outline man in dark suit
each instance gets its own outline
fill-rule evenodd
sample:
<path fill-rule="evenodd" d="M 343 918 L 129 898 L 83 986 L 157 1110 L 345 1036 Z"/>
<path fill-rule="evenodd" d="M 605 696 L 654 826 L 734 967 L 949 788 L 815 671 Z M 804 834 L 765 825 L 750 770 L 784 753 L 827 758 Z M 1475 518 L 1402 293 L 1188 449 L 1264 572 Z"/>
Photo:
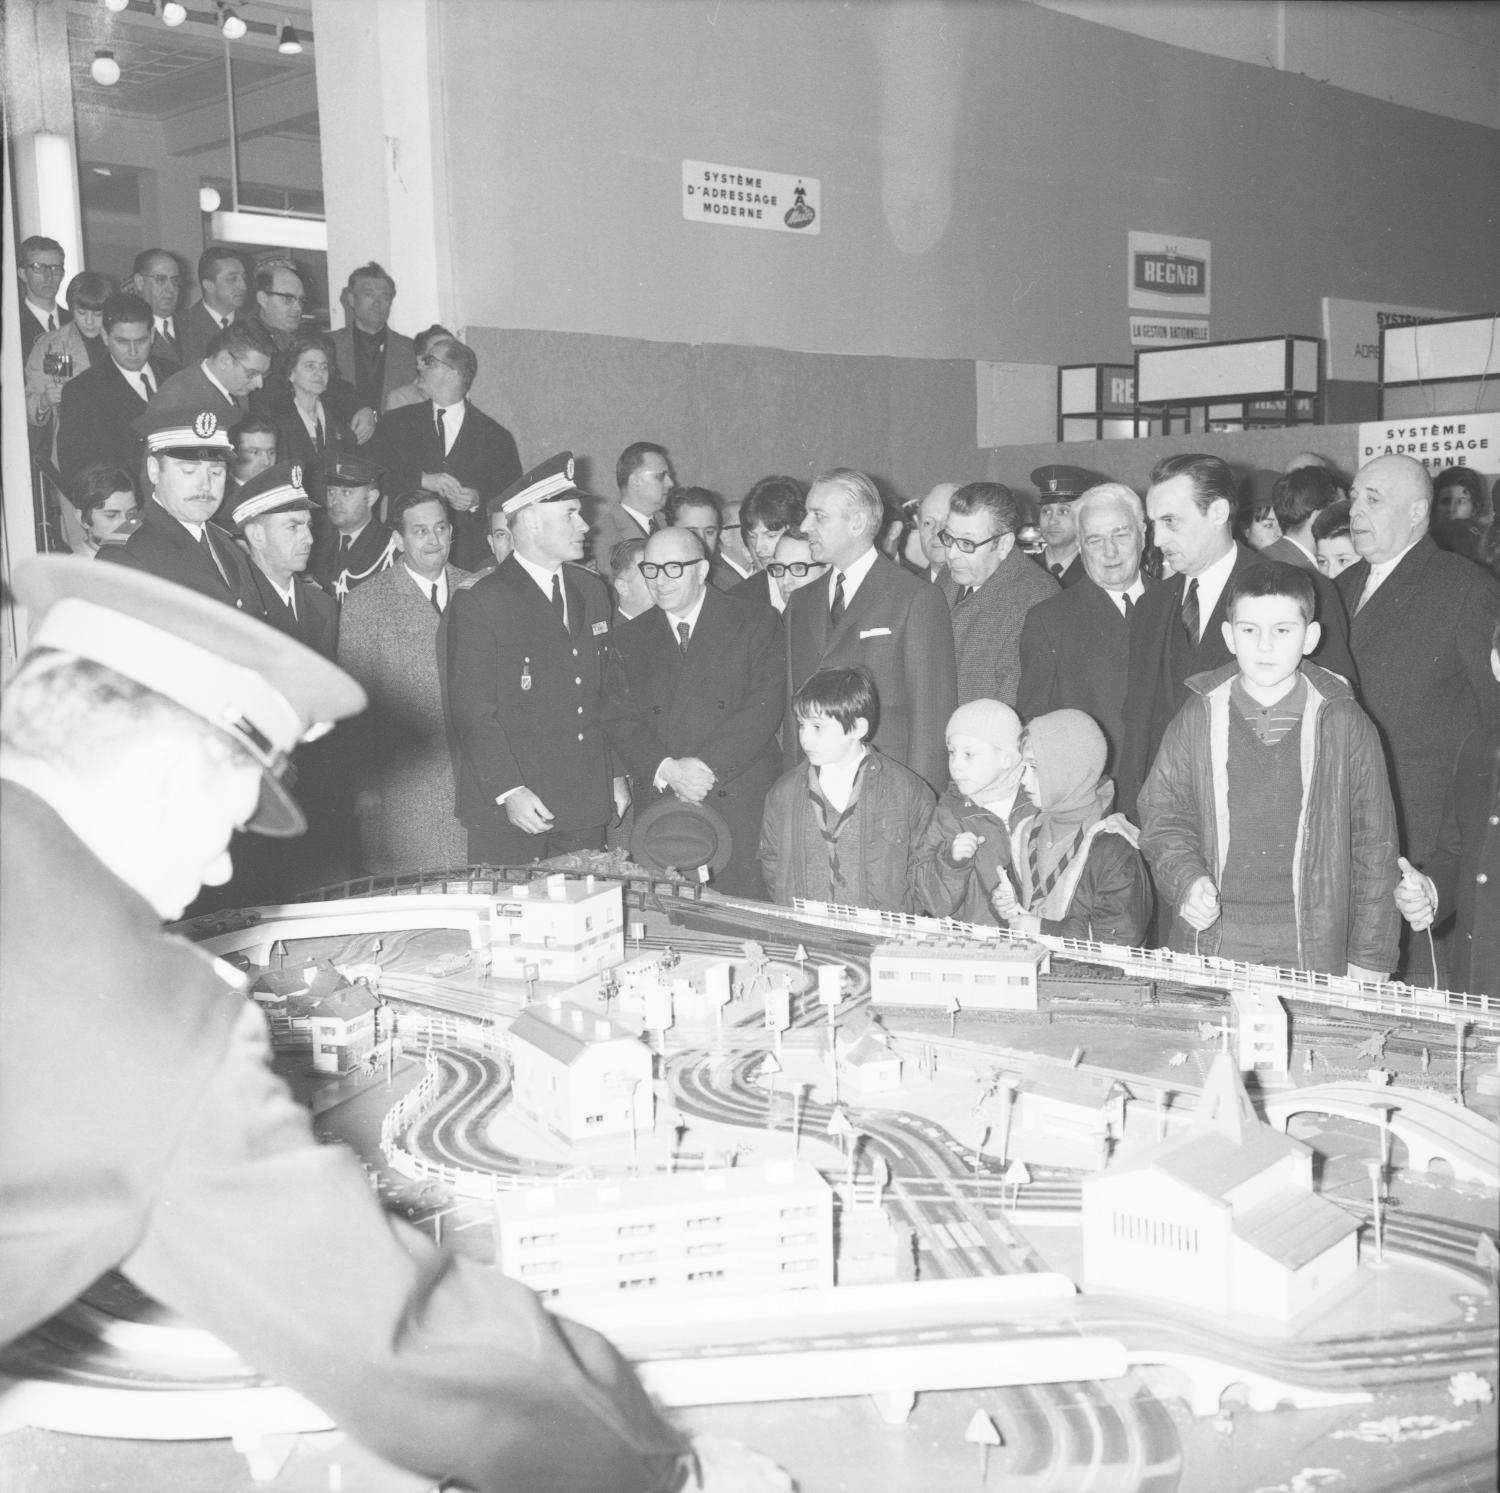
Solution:
<path fill-rule="evenodd" d="M 940 590 L 889 561 L 876 547 L 885 511 L 878 491 L 867 475 L 847 469 L 835 469 L 815 480 L 808 497 L 805 525 L 813 560 L 830 566 L 828 576 L 793 592 L 785 609 L 789 696 L 818 669 L 862 665 L 871 671 L 880 699 L 880 715 L 874 745 L 922 777 L 940 794 L 948 777 L 945 730 L 957 699 L 952 631 L 948 609 Z M 794 730 L 784 735 L 784 768 L 794 767 L 802 756 Z"/>
<path fill-rule="evenodd" d="M 263 620 L 266 612 L 247 557 L 228 534 L 210 521 L 222 501 L 232 443 L 211 411 L 144 413 L 139 421 L 146 448 L 146 473 L 153 490 L 141 510 L 141 525 L 125 544 L 102 547 L 98 562 L 120 564 L 157 575 Z"/>
<path fill-rule="evenodd" d="M 479 368 L 473 351 L 455 340 L 435 341 L 418 362 L 417 388 L 425 395 L 424 402 L 388 412 L 381 419 L 367 454 L 384 472 L 386 491 L 395 496 L 420 488 L 435 493 L 447 502 L 454 515 L 452 563 L 462 570 L 482 570 L 489 560 L 485 502 L 504 491 L 523 475 L 516 444 L 510 432 L 469 402 L 467 396 Z"/>
<path fill-rule="evenodd" d="M 609 573 L 609 558 L 615 546 L 627 539 L 645 539 L 663 525 L 662 511 L 675 482 L 668 454 L 664 447 L 652 441 L 637 441 L 626 447 L 616 462 L 618 500 L 605 502 L 597 506 L 591 518 L 591 551 L 596 571 L 603 576 Z"/>
<path fill-rule="evenodd" d="M 1133 817 L 1137 799 L 1167 726 L 1187 697 L 1186 682 L 1191 676 L 1223 666 L 1232 657 L 1223 637 L 1224 595 L 1232 575 L 1262 561 L 1257 553 L 1235 542 L 1232 523 L 1239 495 L 1232 470 L 1218 457 L 1189 453 L 1164 458 L 1153 470 L 1146 508 L 1154 527 L 1154 539 L 1174 574 L 1145 594 L 1132 622 L 1124 736 L 1117 766 L 1117 806 Z M 1313 576 L 1322 638 L 1313 656 L 1315 661 L 1359 687 L 1349 646 L 1347 614 L 1336 590 L 1325 577 Z"/>
<path fill-rule="evenodd" d="M 1500 721 L 1500 694 L 1489 668 L 1490 640 L 1500 606 L 1500 584 L 1472 562 L 1440 550 L 1428 534 L 1433 489 L 1425 468 L 1407 456 L 1387 456 L 1368 462 L 1354 478 L 1349 537 L 1361 558 L 1342 572 L 1335 582 L 1352 616 L 1350 638 L 1362 685 L 1362 702 L 1380 729 L 1387 754 L 1404 855 L 1421 869 L 1434 852 L 1458 746 L 1478 725 Z"/>
<path fill-rule="evenodd" d="M 315 519 L 310 571 L 319 584 L 341 601 L 355 587 L 389 567 L 401 548 L 392 530 L 374 516 L 381 497 L 379 469 L 362 455 L 327 449 L 320 460 L 320 475 L 327 513 Z"/>
<path fill-rule="evenodd" d="M 1145 516 L 1141 501 L 1130 488 L 1110 482 L 1088 490 L 1076 503 L 1078 536 L 1087 578 L 1080 584 L 1046 598 L 1026 612 L 1020 639 L 1021 673 L 1015 708 L 1025 721 L 1064 708 L 1081 709 L 1101 727 L 1108 745 L 1107 771 L 1113 771 L 1122 743 L 1132 615 L 1147 584 L 1140 565 L 1145 539 Z"/>
<path fill-rule="evenodd" d="M 57 303 L 65 272 L 65 254 L 59 242 L 41 235 L 32 235 L 23 240 L 17 251 L 17 273 L 20 286 L 19 315 L 22 366 L 26 361 L 36 340 L 46 332 L 56 330 L 71 319 L 71 313 Z"/>
<path fill-rule="evenodd" d="M 1020 506 L 1009 489 L 998 483 L 978 482 L 965 485 L 954 494 L 938 540 L 947 563 L 936 584 L 950 610 L 957 670 L 957 704 L 979 699 L 995 699 L 1014 707 L 1020 675 L 1020 635 L 1028 610 L 1057 592 L 1057 581 L 1030 561 L 1015 545 L 1021 518 Z"/>
<path fill-rule="evenodd" d="M 177 314 L 183 282 L 182 267 L 174 254 L 162 248 L 150 248 L 137 255 L 133 267 L 132 289 L 150 306 L 153 326 L 152 357 L 180 368 L 183 364 L 183 354 L 177 330 Z"/>
<path fill-rule="evenodd" d="M 140 470 L 144 442 L 135 425 L 163 381 L 176 369 L 151 357 L 152 330 L 150 309 L 140 297 L 126 291 L 110 297 L 102 309 L 103 337 L 108 356 L 67 382 L 58 407 L 58 463 L 65 482 L 91 462 L 107 462 L 136 476 Z"/>
<path fill-rule="evenodd" d="M 605 676 L 612 667 L 610 590 L 600 578 L 578 565 L 587 535 L 570 453 L 563 453 L 517 481 L 501 505 L 509 517 L 514 551 L 503 563 L 452 598 L 449 640 L 449 701 L 458 740 L 457 812 L 467 830 L 471 863 L 522 864 L 578 849 L 604 849 L 606 824 L 626 806 L 623 777 L 613 784 L 602 716 Z"/>
<path fill-rule="evenodd" d="M 347 317 L 346 325 L 331 335 L 339 375 L 354 388 L 356 406 L 370 411 L 377 422 L 391 392 L 416 381 L 418 369 L 412 340 L 388 327 L 388 321 L 396 290 L 394 279 L 377 263 L 371 262 L 352 271 L 340 298 Z"/>
<path fill-rule="evenodd" d="M 239 252 L 223 247 L 210 247 L 198 258 L 197 275 L 201 298 L 178 317 L 177 329 L 184 367 L 189 369 L 207 356 L 209 344 L 217 334 L 242 319 L 248 292 L 246 264 Z"/>
<path fill-rule="evenodd" d="M 231 427 L 247 414 L 249 396 L 261 387 L 274 359 L 275 349 L 264 330 L 255 323 L 230 323 L 228 328 L 217 332 L 209 342 L 206 357 L 166 378 L 147 408 L 153 409 L 211 409 L 222 424 Z"/>
<path fill-rule="evenodd" d="M 614 643 L 622 668 L 612 676 L 606 715 L 611 743 L 626 765 L 637 812 L 669 793 L 689 803 L 706 803 L 724 818 L 733 838 L 730 859 L 713 884 L 725 894 L 764 900 L 766 893 L 757 858 L 765 796 L 781 772 L 781 752 L 776 735 L 784 710 L 786 676 L 781 622 L 771 608 L 724 593 L 709 583 L 702 542 L 687 528 L 662 529 L 647 541 L 642 566 L 656 606 L 619 628 Z"/>
<path fill-rule="evenodd" d="M 1038 524 L 1045 544 L 1039 562 L 1064 589 L 1080 584 L 1086 577 L 1077 531 L 1076 503 L 1083 493 L 1096 483 L 1094 474 L 1076 467 L 1053 464 L 1033 470 L 1030 477 L 1038 492 Z"/>

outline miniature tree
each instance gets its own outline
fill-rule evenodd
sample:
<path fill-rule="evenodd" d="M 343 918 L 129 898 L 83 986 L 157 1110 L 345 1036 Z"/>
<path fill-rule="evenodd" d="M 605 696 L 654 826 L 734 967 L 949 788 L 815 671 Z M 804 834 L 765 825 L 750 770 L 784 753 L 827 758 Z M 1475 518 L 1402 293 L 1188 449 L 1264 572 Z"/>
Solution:
<path fill-rule="evenodd" d="M 1455 1097 L 1461 1108 L 1464 1104 L 1463 1084 L 1466 1036 L 1471 1023 L 1460 1018 L 1455 1024 Z"/>

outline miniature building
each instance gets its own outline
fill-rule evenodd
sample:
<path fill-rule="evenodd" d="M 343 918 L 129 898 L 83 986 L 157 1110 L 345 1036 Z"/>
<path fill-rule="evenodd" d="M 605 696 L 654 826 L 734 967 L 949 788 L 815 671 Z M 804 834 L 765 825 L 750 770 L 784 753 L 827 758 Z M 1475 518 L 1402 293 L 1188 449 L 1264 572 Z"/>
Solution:
<path fill-rule="evenodd" d="M 654 1120 L 651 1053 L 633 1034 L 607 1019 L 600 1011 L 556 998 L 527 1007 L 514 1021 L 508 1034 L 513 1070 L 513 1104 L 529 1118 L 570 1143 L 649 1130 Z"/>
<path fill-rule="evenodd" d="M 1035 1064 L 1023 1071 L 1012 1111 L 1008 1155 L 1020 1161 L 1093 1170 L 1105 1164 L 1109 1140 L 1123 1129 L 1126 1088 L 1109 1074 L 1054 1064 Z"/>
<path fill-rule="evenodd" d="M 333 971 L 319 971 L 310 982 L 306 1012 L 309 1024 L 314 1069 L 321 1072 L 346 1073 L 366 1062 L 374 1049 L 376 998 L 365 985 L 347 983 Z"/>
<path fill-rule="evenodd" d="M 1312 1149 L 1259 1121 L 1230 1054 L 1217 1053 L 1192 1123 L 1183 1134 L 1160 1144 L 1145 1156 L 1083 1180 L 1084 1276 L 1090 1290 L 1122 1290 L 1218 1314 L 1240 1314 L 1287 1323 L 1352 1274 L 1357 1266 L 1357 1220 L 1312 1191 Z"/>
<path fill-rule="evenodd" d="M 1262 986 L 1251 987 L 1234 985 L 1229 992 L 1235 1016 L 1235 1037 L 1239 1067 L 1242 1072 L 1254 1072 L 1270 1075 L 1285 1075 L 1288 1069 L 1289 1033 L 1286 1009 L 1275 992 Z"/>
<path fill-rule="evenodd" d="M 1024 943 L 967 944 L 934 938 L 883 943 L 872 951 L 870 963 L 871 999 L 874 1005 L 932 1006 L 947 1010 L 956 1003 L 964 1009 L 1037 1010 L 1037 976 L 1049 968 L 1050 952 L 1040 944 Z"/>
<path fill-rule="evenodd" d="M 811 1164 L 784 1162 L 712 1172 L 646 1175 L 615 1184 L 584 1183 L 522 1189 L 505 1195 L 498 1205 L 500 1266 L 543 1295 L 568 1300 L 637 1289 L 683 1296 L 828 1287 L 834 1281 L 832 1191 Z"/>
<path fill-rule="evenodd" d="M 839 1053 L 840 1075 L 852 1090 L 861 1093 L 889 1092 L 900 1088 L 902 1066 L 900 1058 L 874 1030 L 866 1032 Z"/>
<path fill-rule="evenodd" d="M 624 956 L 623 901 L 620 883 L 598 881 L 592 876 L 579 879 L 553 874 L 540 881 L 516 886 L 496 896 L 491 923 L 491 974 L 522 979 L 528 965 L 535 966 L 539 980 L 575 982 L 620 962 Z"/>

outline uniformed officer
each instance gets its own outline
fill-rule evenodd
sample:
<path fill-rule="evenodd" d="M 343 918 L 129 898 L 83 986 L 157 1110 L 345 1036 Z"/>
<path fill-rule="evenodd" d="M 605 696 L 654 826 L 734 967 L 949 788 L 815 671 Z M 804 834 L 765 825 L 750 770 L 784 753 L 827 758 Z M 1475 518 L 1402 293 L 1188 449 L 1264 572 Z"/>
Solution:
<path fill-rule="evenodd" d="M 572 454 L 564 452 L 526 474 L 501 495 L 515 550 L 501 565 L 453 597 L 450 627 L 449 702 L 458 741 L 457 813 L 468 832 L 469 860 L 474 864 L 522 864 L 579 849 L 604 849 L 605 828 L 628 803 L 623 778 L 611 779 L 609 751 L 600 722 L 605 672 L 612 668 L 611 597 L 605 582 L 579 565 L 588 531 L 573 478 Z"/>
<path fill-rule="evenodd" d="M 152 492 L 142 507 L 140 526 L 124 545 L 103 547 L 99 560 L 151 573 L 258 618 L 266 611 L 253 580 L 250 563 L 229 534 L 211 521 L 223 500 L 229 458 L 233 450 L 228 430 L 212 410 L 148 410 L 132 424 L 145 436 L 145 465 Z"/>
<path fill-rule="evenodd" d="M 318 472 L 327 514 L 315 526 L 314 545 L 309 568 L 315 579 L 341 603 L 351 589 L 391 566 L 401 548 L 392 530 L 375 515 L 381 499 L 379 468 L 362 456 L 330 448 L 321 455 Z"/>
<path fill-rule="evenodd" d="M 1067 465 L 1051 464 L 1032 470 L 1031 481 L 1038 491 L 1039 521 L 1043 544 L 1039 560 L 1064 588 L 1071 587 L 1086 578 L 1078 543 L 1075 506 L 1077 499 L 1101 479 L 1086 470 Z"/>
<path fill-rule="evenodd" d="M 380 1455 L 433 1481 L 535 1493 L 663 1493 L 686 1486 L 689 1443 L 653 1408 L 634 1373 L 598 1334 L 549 1314 L 525 1286 L 443 1252 L 421 1232 L 383 1213 L 352 1153 L 316 1142 L 306 1112 L 273 1071 L 265 1021 L 236 972 L 159 927 L 230 870 L 225 849 L 236 824 L 286 837 L 303 824 L 281 778 L 292 747 L 363 707 L 363 692 L 346 674 L 291 638 L 177 585 L 91 560 L 43 557 L 17 569 L 14 593 L 34 618 L 30 642 L 0 706 L 0 1172 L 0 1348 L 36 1327 L 112 1269 L 304 1396 Z M 787 1481 L 755 1454 L 714 1448 L 699 1460 L 705 1489 L 784 1490 Z"/>

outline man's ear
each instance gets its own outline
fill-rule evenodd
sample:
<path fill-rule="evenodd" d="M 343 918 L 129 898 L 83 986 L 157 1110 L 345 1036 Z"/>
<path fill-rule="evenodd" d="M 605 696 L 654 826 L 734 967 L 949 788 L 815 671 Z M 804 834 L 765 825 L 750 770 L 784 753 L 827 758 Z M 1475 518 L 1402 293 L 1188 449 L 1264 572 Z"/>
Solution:
<path fill-rule="evenodd" d="M 1310 655 L 1317 647 L 1322 637 L 1322 630 L 1320 622 L 1314 621 L 1308 624 L 1302 651 L 1304 657 Z"/>
<path fill-rule="evenodd" d="M 1000 560 L 1004 560 L 1014 547 L 1016 540 L 1015 532 L 1009 532 L 998 540 L 995 547 Z"/>

